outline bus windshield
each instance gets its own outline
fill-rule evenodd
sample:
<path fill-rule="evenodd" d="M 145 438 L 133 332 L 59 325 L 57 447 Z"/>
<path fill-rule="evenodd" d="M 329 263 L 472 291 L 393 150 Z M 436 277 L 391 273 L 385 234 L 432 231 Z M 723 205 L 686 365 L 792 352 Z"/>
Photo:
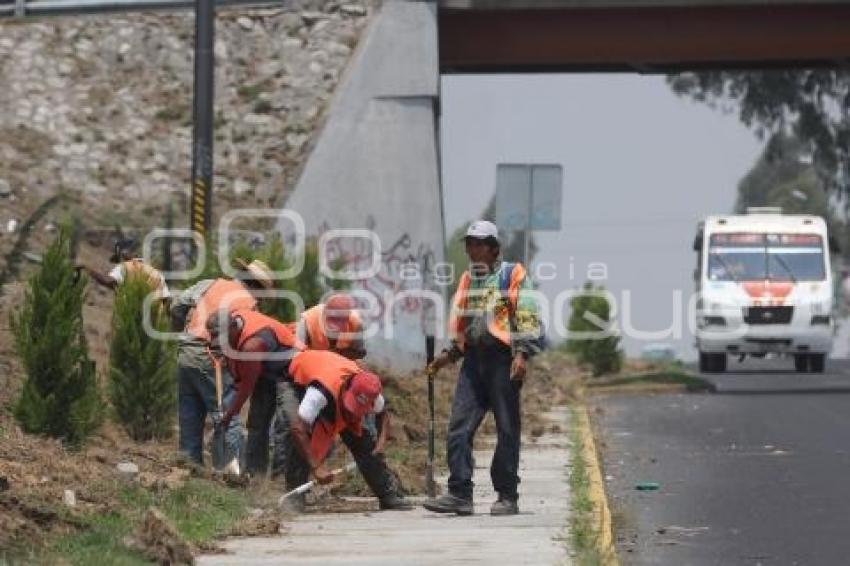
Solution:
<path fill-rule="evenodd" d="M 825 265 L 823 243 L 821 236 L 814 234 L 721 233 L 711 235 L 708 253 L 708 279 L 712 281 L 751 281 L 755 280 L 790 281 L 825 281 Z"/>

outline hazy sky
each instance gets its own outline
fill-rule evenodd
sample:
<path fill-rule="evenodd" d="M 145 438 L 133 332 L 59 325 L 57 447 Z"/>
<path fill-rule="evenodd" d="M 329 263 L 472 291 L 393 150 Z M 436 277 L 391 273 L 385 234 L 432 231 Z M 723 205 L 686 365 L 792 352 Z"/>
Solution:
<path fill-rule="evenodd" d="M 443 76 L 441 121 L 444 198 L 448 232 L 480 214 L 494 192 L 496 163 L 541 162 L 562 164 L 564 172 L 562 231 L 535 234 L 541 249 L 534 262 L 554 262 L 559 269 L 555 280 L 541 282 L 541 290 L 552 300 L 562 289 L 583 285 L 589 262 L 603 262 L 608 270 L 607 286 L 622 304 L 623 291 L 630 290 L 632 327 L 645 331 L 663 330 L 672 324 L 674 290 L 682 290 L 685 301 L 692 290 L 695 255 L 691 248 L 697 221 L 707 214 L 732 211 L 738 182 L 761 152 L 762 143 L 736 119 L 672 94 L 662 77 L 614 74 L 580 75 Z M 686 330 L 683 338 L 648 339 L 672 343 L 683 357 L 695 358 L 691 335 Z M 642 342 L 625 336 L 624 343 L 629 355 L 638 355 Z"/>

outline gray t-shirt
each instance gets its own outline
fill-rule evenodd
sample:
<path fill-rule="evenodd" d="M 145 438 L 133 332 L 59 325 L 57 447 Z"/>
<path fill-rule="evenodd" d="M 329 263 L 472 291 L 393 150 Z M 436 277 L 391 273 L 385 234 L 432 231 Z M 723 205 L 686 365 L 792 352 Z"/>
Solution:
<path fill-rule="evenodd" d="M 204 340 L 183 331 L 178 340 L 178 365 L 186 367 L 194 367 L 210 371 L 212 365 L 208 352 L 208 343 Z M 196 305 L 202 296 L 213 283 L 214 279 L 207 279 L 199 282 L 175 296 L 171 305 L 172 317 L 179 318 L 184 321 L 184 326 L 189 313 Z"/>

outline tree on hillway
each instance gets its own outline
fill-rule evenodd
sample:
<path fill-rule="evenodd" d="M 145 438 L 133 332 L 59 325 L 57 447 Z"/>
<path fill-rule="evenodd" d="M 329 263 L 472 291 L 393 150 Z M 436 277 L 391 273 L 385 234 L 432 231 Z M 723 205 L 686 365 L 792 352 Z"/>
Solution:
<path fill-rule="evenodd" d="M 117 288 L 113 308 L 112 327 L 113 335 L 110 351 L 109 394 L 116 418 L 133 440 L 142 441 L 169 437 L 176 412 L 176 384 L 174 380 L 175 357 L 173 343 L 157 337 L 146 331 L 143 321 L 146 298 L 153 290 L 148 278 L 141 274 L 128 276 Z M 156 299 L 149 307 L 148 318 L 151 328 L 159 332 L 168 332 L 168 319 L 165 311 Z"/>
<path fill-rule="evenodd" d="M 12 314 L 10 321 L 17 353 L 24 367 L 26 378 L 21 394 L 14 407 L 14 415 L 26 432 L 52 436 L 72 447 L 79 447 L 102 421 L 102 402 L 98 389 L 95 363 L 89 359 L 84 332 L 82 313 L 86 281 L 75 269 L 71 259 L 69 238 L 64 228 L 44 255 L 41 267 L 28 281 L 23 304 L 17 312 Z"/>

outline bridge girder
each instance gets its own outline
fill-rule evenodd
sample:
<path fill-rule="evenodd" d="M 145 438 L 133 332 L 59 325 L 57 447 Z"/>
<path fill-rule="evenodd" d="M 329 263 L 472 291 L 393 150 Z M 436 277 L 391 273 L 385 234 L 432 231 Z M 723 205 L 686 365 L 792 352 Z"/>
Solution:
<path fill-rule="evenodd" d="M 707 5 L 703 2 L 643 2 L 650 5 L 609 5 L 605 7 L 587 7 L 596 3 L 584 1 L 548 2 L 562 7 L 532 8 L 526 6 L 538 4 L 514 0 L 443 0 L 439 12 L 440 69 L 446 73 L 471 72 L 485 73 L 512 72 L 603 71 L 668 72 L 687 69 L 845 66 L 850 60 L 850 2 L 792 2 L 764 4 L 744 2 Z"/>

